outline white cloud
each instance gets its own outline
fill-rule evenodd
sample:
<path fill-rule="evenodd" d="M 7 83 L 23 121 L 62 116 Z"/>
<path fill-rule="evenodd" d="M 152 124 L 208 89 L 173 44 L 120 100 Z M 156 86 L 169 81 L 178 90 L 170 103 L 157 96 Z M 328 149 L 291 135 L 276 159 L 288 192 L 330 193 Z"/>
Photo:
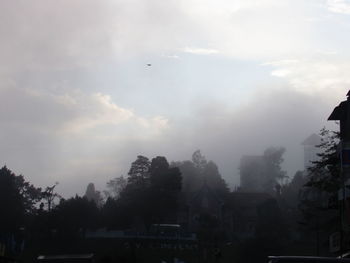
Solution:
<path fill-rule="evenodd" d="M 215 49 L 198 48 L 193 48 L 187 47 L 183 49 L 183 52 L 190 53 L 198 55 L 208 55 L 215 54 L 219 53 L 219 51 Z"/>
<path fill-rule="evenodd" d="M 290 71 L 288 70 L 283 69 L 279 70 L 273 70 L 271 73 L 272 76 L 281 77 L 286 77 L 289 73 L 290 75 Z"/>
<path fill-rule="evenodd" d="M 72 120 L 66 122 L 63 126 L 63 131 L 66 132 L 79 133 L 84 132 L 84 130 L 92 129 L 102 125 L 120 125 L 130 120 L 135 117 L 133 112 L 130 110 L 122 108 L 113 103 L 110 96 L 99 93 L 88 95 L 82 94 L 78 97 L 71 97 L 70 100 L 77 101 L 75 104 L 75 108 L 79 113 L 79 117 L 71 119 Z"/>
<path fill-rule="evenodd" d="M 336 13 L 345 14 L 350 14 L 350 1 L 348 0 L 329 0 L 327 1 L 328 9 L 331 11 Z"/>
<path fill-rule="evenodd" d="M 277 61 L 263 64 L 265 65 L 273 67 L 271 74 L 273 76 L 285 78 L 292 88 L 300 92 L 307 94 L 317 94 L 322 96 L 326 100 L 336 101 L 344 97 L 350 85 L 350 78 L 348 74 L 350 68 L 350 64 L 346 58 L 340 59 L 333 55 L 321 55 L 317 57 L 306 59 L 293 59 Z"/>
<path fill-rule="evenodd" d="M 163 134 L 169 127 L 168 120 L 162 116 L 143 116 L 116 104 L 109 95 L 101 93 L 89 93 L 79 90 L 69 90 L 63 93 L 55 93 L 49 90 L 19 88 L 15 86 L 5 87 L 0 88 L 0 126 L 1 142 L 0 160 L 12 168 L 30 177 L 31 181 L 40 185 L 57 181 L 67 181 L 69 176 L 79 177 L 94 171 L 108 171 L 108 175 L 111 175 L 111 170 L 117 171 L 116 165 L 126 157 L 117 157 L 121 160 L 114 160 L 116 155 L 129 156 L 120 149 L 125 145 L 136 142 L 144 143 L 163 136 Z M 78 163 L 87 164 L 77 169 Z M 109 168 L 99 168 L 100 164 Z"/>

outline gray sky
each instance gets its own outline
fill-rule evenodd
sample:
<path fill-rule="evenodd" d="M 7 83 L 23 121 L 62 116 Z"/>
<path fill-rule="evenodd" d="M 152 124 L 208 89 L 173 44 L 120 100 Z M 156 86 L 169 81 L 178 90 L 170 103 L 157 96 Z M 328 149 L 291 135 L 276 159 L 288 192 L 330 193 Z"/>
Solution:
<path fill-rule="evenodd" d="M 335 128 L 325 121 L 334 107 L 343 99 L 350 86 L 350 33 L 350 0 L 117 0 L 113 1 L 77 0 L 48 1 L 40 0 L 12 0 L 0 2 L 0 161 L 38 186 L 44 186 L 59 182 L 57 190 L 67 196 L 83 192 L 89 182 L 94 182 L 100 191 L 109 179 L 127 173 L 131 163 L 140 153 L 150 158 L 160 155 L 166 156 L 169 161 L 190 159 L 194 150 L 201 149 L 203 154 L 217 163 L 224 178 L 232 185 L 239 183 L 238 162 L 243 154 L 261 154 L 268 146 L 283 146 L 287 149 L 284 166 L 290 176 L 303 166 L 301 142 L 312 133 L 317 132 L 325 125 Z"/>

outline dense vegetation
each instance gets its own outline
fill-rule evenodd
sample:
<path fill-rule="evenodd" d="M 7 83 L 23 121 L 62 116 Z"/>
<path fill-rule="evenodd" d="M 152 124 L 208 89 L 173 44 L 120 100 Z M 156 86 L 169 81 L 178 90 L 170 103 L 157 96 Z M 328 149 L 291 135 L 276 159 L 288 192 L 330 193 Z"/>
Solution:
<path fill-rule="evenodd" d="M 54 190 L 57 183 L 44 189 L 38 188 L 27 182 L 22 175 L 16 175 L 6 166 L 0 169 L 0 209 L 4 212 L 0 218 L 0 243 L 5 243 L 14 238 L 17 245 L 5 251 L 9 256 L 29 253 L 24 250 L 32 250 L 28 255 L 33 255 L 36 246 L 46 244 L 49 239 L 53 243 L 66 240 L 82 240 L 86 231 L 103 228 L 107 230 L 126 230 L 136 228 L 148 232 L 153 223 L 177 223 L 177 212 L 180 207 L 185 207 L 193 194 L 199 191 L 204 185 L 208 185 L 215 196 L 225 201 L 231 193 L 216 164 L 212 161 L 207 161 L 200 151 L 195 151 L 191 160 L 168 163 L 166 157 L 158 156 L 152 159 L 139 155 L 131 165 L 127 177 L 121 176 L 112 179 L 106 183 L 106 190 L 102 192 L 96 190 L 93 183 L 88 184 L 85 195 L 64 199 Z M 220 246 L 224 254 L 223 258 L 228 257 L 239 262 L 262 260 L 267 254 L 318 254 L 324 245 L 320 241 L 320 231 L 330 233 L 337 230 L 339 218 L 336 213 L 326 217 L 327 220 L 316 221 L 325 210 L 337 211 L 338 207 L 336 196 L 339 186 L 339 161 L 336 154 L 337 134 L 322 129 L 321 133 L 322 139 L 320 158 L 308 171 L 298 171 L 288 183 L 286 179 L 286 174 L 281 170 L 282 156 L 285 150 L 281 148 L 270 148 L 265 151 L 264 156 L 266 163 L 263 174 L 267 177 L 266 191 L 272 198 L 256 209 L 259 220 L 255 228 L 255 236 L 244 240 L 230 240 L 225 234 L 213 239 L 208 233 L 212 221 L 201 222 L 204 227 L 201 232 L 207 235 L 199 235 L 199 245 L 207 249 L 213 246 Z M 30 245 L 22 246 L 25 239 Z"/>

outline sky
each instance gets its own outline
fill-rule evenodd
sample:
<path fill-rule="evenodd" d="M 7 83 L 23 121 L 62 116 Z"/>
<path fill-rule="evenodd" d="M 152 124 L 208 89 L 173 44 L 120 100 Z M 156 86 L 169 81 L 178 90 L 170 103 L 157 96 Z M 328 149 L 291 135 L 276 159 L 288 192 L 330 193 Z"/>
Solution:
<path fill-rule="evenodd" d="M 350 86 L 350 0 L 105 0 L 101 1 L 89 0 L 13 0 L 0 2 L 0 165 L 5 165 L 37 186 L 44 187 L 59 182 L 56 190 L 65 196 L 84 193 L 88 183 L 93 182 L 98 190 L 103 190 L 107 181 L 121 175 L 126 175 L 137 154 L 149 157 L 165 156 L 169 162 L 190 159 L 193 152 L 198 149 L 210 160 L 216 162 L 222 175 L 231 187 L 239 184 L 239 161 L 242 155 L 260 155 L 269 146 L 286 148 L 283 167 L 291 178 L 297 170 L 303 169 L 303 151 L 301 142 L 312 133 L 318 133 L 323 126 L 337 130 L 337 125 L 326 120 L 335 106 L 345 99 Z"/>

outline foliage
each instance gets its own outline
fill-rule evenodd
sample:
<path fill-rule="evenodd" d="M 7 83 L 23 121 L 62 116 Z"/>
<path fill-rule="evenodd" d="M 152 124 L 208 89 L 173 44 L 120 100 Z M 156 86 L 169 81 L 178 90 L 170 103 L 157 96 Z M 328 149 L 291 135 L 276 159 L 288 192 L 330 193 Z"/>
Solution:
<path fill-rule="evenodd" d="M 320 151 L 318 160 L 314 162 L 312 166 L 308 168 L 307 173 L 306 182 L 300 194 L 299 208 L 302 212 L 304 221 L 302 222 L 302 226 L 306 227 L 305 230 L 309 231 L 309 230 L 318 232 L 322 230 L 335 231 L 338 227 L 339 215 L 340 214 L 333 209 L 339 209 L 338 200 L 338 191 L 341 187 L 340 168 L 340 159 L 337 150 L 339 142 L 339 133 L 322 128 L 320 132 L 321 140 L 320 145 L 317 145 Z M 334 212 L 330 214 L 330 210 L 334 210 Z"/>
<path fill-rule="evenodd" d="M 281 195 L 283 199 L 286 203 L 286 206 L 290 208 L 297 208 L 300 196 L 302 192 L 304 186 L 307 182 L 307 178 L 306 177 L 302 171 L 297 171 L 291 181 L 287 184 L 282 185 L 281 190 Z"/>
<path fill-rule="evenodd" d="M 99 211 L 95 202 L 91 201 L 84 197 L 80 197 L 76 195 L 75 197 L 66 200 L 62 199 L 58 205 L 52 210 L 51 217 L 51 224 L 54 228 L 58 230 L 60 235 L 68 236 L 75 235 L 79 233 L 79 231 L 84 230 L 88 228 L 95 228 L 98 224 L 98 215 Z"/>
<path fill-rule="evenodd" d="M 110 180 L 106 183 L 107 190 L 104 191 L 104 195 L 108 198 L 118 199 L 121 193 L 125 188 L 127 184 L 127 180 L 123 175 Z"/>
<path fill-rule="evenodd" d="M 58 193 L 54 191 L 54 190 L 58 184 L 58 182 L 57 182 L 52 186 L 50 186 L 46 187 L 45 192 L 44 190 L 41 194 L 43 200 L 44 199 L 47 205 L 47 208 L 49 212 L 54 204 L 55 199 L 60 199 L 61 197 Z M 44 205 L 44 203 L 41 204 L 41 209 L 43 209 Z"/>
<path fill-rule="evenodd" d="M 248 156 L 242 157 L 240 166 L 241 182 L 241 186 L 243 191 L 264 192 L 274 194 L 280 185 L 282 180 L 286 177 L 286 172 L 282 170 L 281 165 L 283 161 L 283 155 L 286 150 L 282 147 L 271 147 L 267 148 L 261 156 Z"/>
<path fill-rule="evenodd" d="M 19 227 L 24 224 L 24 217 L 29 214 L 34 213 L 36 209 L 35 204 L 40 200 L 41 196 L 41 189 L 35 187 L 24 179 L 23 175 L 16 175 L 10 170 L 5 166 L 0 169 L 0 211 L 2 211 L 2 214 L 0 218 L 0 232 L 9 232 L 13 231 Z"/>
<path fill-rule="evenodd" d="M 99 208 L 102 204 L 103 199 L 100 192 L 95 190 L 95 187 L 93 183 L 89 183 L 86 190 L 85 195 L 85 196 L 87 199 L 87 200 L 95 202 L 95 203 Z"/>
<path fill-rule="evenodd" d="M 320 150 L 319 156 L 319 160 L 315 161 L 312 166 L 308 170 L 308 181 L 306 185 L 307 187 L 311 187 L 329 193 L 336 193 L 340 186 L 340 160 L 339 155 L 337 151 L 340 138 L 339 137 L 339 132 L 330 131 L 323 127 L 320 132 L 321 140 L 321 144 L 317 146 Z"/>
<path fill-rule="evenodd" d="M 265 173 L 266 179 L 266 185 L 264 185 L 265 189 L 274 189 L 274 188 L 282 179 L 286 178 L 286 172 L 282 170 L 281 165 L 284 162 L 283 155 L 285 152 L 285 148 L 281 147 L 270 147 L 265 150 L 263 155 L 266 165 L 266 169 Z"/>
<path fill-rule="evenodd" d="M 155 158 L 150 162 L 148 158 L 143 156 L 138 156 L 131 166 L 127 183 L 121 191 L 117 200 L 108 199 L 106 204 L 103 209 L 103 213 L 112 215 L 116 217 L 122 217 L 120 221 L 124 226 L 126 221 L 130 224 L 138 220 L 143 227 L 147 227 L 154 223 L 167 222 L 173 218 L 176 211 L 178 195 L 181 188 L 181 174 L 178 168 L 174 167 L 170 167 L 165 157 L 159 156 Z M 112 211 L 113 208 L 119 211 L 118 215 Z"/>
<path fill-rule="evenodd" d="M 131 167 L 128 173 L 128 184 L 133 186 L 137 188 L 146 186 L 149 182 L 150 160 L 146 157 L 141 155 L 139 155 L 135 161 L 131 164 Z"/>
<path fill-rule="evenodd" d="M 172 167 L 179 167 L 183 177 L 182 184 L 182 191 L 188 198 L 192 194 L 197 191 L 206 183 L 218 194 L 221 195 L 227 194 L 229 190 L 225 181 L 222 177 L 215 162 L 206 160 L 205 156 L 201 154 L 200 150 L 198 150 L 193 153 L 192 157 L 192 161 L 186 160 L 188 161 L 176 162 L 172 163 Z"/>

